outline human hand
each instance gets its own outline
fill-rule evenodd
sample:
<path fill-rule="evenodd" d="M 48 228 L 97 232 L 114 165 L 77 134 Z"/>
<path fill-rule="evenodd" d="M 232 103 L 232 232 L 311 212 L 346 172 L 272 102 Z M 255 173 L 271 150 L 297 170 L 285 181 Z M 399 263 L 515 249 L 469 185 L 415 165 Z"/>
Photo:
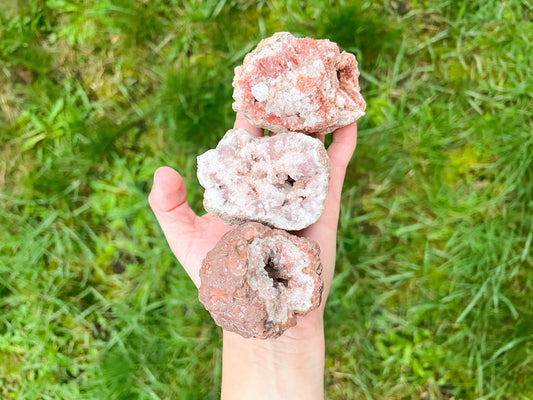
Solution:
<path fill-rule="evenodd" d="M 327 150 L 330 161 L 331 176 L 323 213 L 317 222 L 296 234 L 313 239 L 319 244 L 321 251 L 320 256 L 323 267 L 322 277 L 324 284 L 321 307 L 298 319 L 297 325 L 289 329 L 279 339 L 244 339 L 238 335 L 224 331 L 223 376 L 222 397 L 234 398 L 234 392 L 246 398 L 241 382 L 247 382 L 251 390 L 248 395 L 262 393 L 266 398 L 314 398 L 323 386 L 324 350 L 323 323 L 323 311 L 331 285 L 335 264 L 337 227 L 342 187 L 347 167 L 356 146 L 357 128 L 355 123 L 334 131 L 332 142 Z M 149 201 L 153 211 L 173 252 L 196 286 L 200 286 L 199 272 L 202 260 L 218 241 L 231 227 L 224 225 L 221 220 L 209 214 L 197 216 L 186 201 L 186 188 L 180 174 L 167 166 L 156 171 Z M 276 371 L 282 374 L 278 387 L 283 397 L 273 397 L 271 382 L 264 379 L 276 364 Z M 237 115 L 234 128 L 243 128 L 256 137 L 263 137 L 263 130 L 252 126 L 242 115 Z M 246 359 L 256 366 L 260 363 L 259 370 L 250 369 Z M 247 373 L 249 379 L 241 380 Z M 302 374 L 312 379 L 310 383 Z M 308 392 L 312 397 L 302 395 Z M 284 386 L 286 382 L 290 387 Z"/>

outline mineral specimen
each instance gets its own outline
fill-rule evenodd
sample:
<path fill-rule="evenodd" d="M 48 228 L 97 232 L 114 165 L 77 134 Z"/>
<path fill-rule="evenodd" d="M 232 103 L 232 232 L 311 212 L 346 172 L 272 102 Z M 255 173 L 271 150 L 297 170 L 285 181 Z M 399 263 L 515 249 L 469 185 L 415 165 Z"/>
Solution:
<path fill-rule="evenodd" d="M 235 129 L 227 132 L 215 149 L 210 150 L 198 157 L 198 180 L 205 189 L 204 196 L 204 206 L 207 211 L 223 220 L 226 224 L 236 224 L 248 221 L 258 221 L 280 229 L 293 230 L 300 230 L 315 222 L 322 213 L 329 183 L 329 159 L 323 144 L 320 140 L 301 133 L 285 133 L 267 137 L 255 137 L 243 129 Z"/>
<path fill-rule="evenodd" d="M 287 329 L 295 325 L 297 315 L 304 315 L 320 306 L 323 283 L 320 276 L 322 269 L 319 257 L 319 246 L 309 239 L 292 235 L 284 231 L 270 228 L 258 223 L 251 222 L 239 226 L 225 234 L 213 249 L 207 255 L 200 270 L 201 285 L 199 291 L 199 298 L 219 326 L 247 338 L 277 338 Z"/>
<path fill-rule="evenodd" d="M 246 55 L 242 66 L 236 67 L 233 83 L 234 91 L 233 109 L 245 115 L 253 125 L 278 133 L 292 131 L 324 135 L 355 121 L 363 115 L 366 105 L 361 93 L 358 81 L 359 73 L 354 55 L 344 52 L 340 53 L 336 44 L 327 40 L 316 40 L 308 38 L 296 38 L 286 32 L 279 32 L 259 43 L 256 49 Z"/>

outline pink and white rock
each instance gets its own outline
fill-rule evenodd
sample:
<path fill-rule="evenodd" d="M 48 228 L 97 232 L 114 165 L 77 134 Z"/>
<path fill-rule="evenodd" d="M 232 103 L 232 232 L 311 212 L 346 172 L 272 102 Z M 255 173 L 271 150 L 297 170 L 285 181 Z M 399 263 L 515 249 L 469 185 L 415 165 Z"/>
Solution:
<path fill-rule="evenodd" d="M 363 115 L 366 105 L 360 93 L 358 64 L 353 54 L 340 52 L 336 44 L 327 40 L 316 40 L 309 38 L 297 38 L 286 32 L 279 32 L 269 38 L 262 40 L 252 52 L 246 55 L 242 66 L 236 67 L 233 83 L 234 110 L 245 115 L 253 125 L 278 133 L 292 131 L 323 135 L 355 121 Z"/>
<path fill-rule="evenodd" d="M 258 223 L 246 223 L 226 233 L 212 250 L 208 253 L 202 264 L 200 271 L 201 284 L 199 290 L 199 298 L 219 326 L 247 338 L 277 338 L 287 329 L 296 324 L 298 315 L 304 315 L 320 306 L 323 283 L 320 276 L 322 267 L 319 256 L 319 246 L 312 240 L 290 234 L 284 231 L 270 228 Z"/>
<path fill-rule="evenodd" d="M 222 219 L 227 224 L 237 224 L 249 221 L 258 221 L 277 228 L 289 230 L 300 230 L 316 222 L 322 213 L 329 183 L 329 159 L 323 143 L 319 140 L 301 133 L 292 132 L 266 137 L 255 137 L 243 129 L 235 129 L 227 132 L 215 149 L 210 150 L 198 157 L 198 180 L 205 189 L 204 196 L 204 207 L 211 214 Z"/>

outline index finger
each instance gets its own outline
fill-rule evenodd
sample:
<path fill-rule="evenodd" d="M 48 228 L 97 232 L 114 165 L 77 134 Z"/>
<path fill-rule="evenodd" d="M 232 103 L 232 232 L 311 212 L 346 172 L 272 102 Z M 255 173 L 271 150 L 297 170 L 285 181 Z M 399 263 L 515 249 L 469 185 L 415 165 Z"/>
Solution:
<path fill-rule="evenodd" d="M 237 113 L 236 119 L 234 125 L 234 129 L 238 129 L 239 128 L 244 129 L 251 134 L 256 137 L 263 137 L 264 135 L 264 130 L 261 128 L 256 127 L 251 124 L 243 114 Z"/>

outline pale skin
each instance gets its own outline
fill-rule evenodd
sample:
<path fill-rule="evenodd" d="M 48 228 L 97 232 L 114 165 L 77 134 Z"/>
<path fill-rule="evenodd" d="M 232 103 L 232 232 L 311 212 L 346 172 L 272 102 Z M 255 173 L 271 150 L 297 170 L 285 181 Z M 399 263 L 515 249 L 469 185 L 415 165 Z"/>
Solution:
<path fill-rule="evenodd" d="M 357 140 L 357 125 L 353 123 L 334 132 L 332 142 L 327 150 L 331 167 L 331 177 L 323 214 L 316 223 L 301 231 L 297 234 L 313 239 L 320 245 L 323 270 L 324 289 L 321 306 L 316 310 L 298 318 L 298 323 L 277 339 L 245 339 L 231 332 L 223 331 L 223 359 L 221 396 L 222 400 L 258 399 L 324 399 L 324 373 L 325 351 L 323 321 L 324 308 L 334 273 L 336 253 L 336 236 L 341 194 L 347 166 L 355 149 Z M 223 224 L 221 220 L 209 214 L 197 216 L 187 203 L 185 183 L 179 173 L 168 167 L 162 167 L 156 171 L 149 201 L 155 215 L 173 252 L 196 286 L 200 286 L 199 270 L 203 259 L 230 227 Z M 233 128 L 243 128 L 257 137 L 263 136 L 263 130 L 252 126 L 243 116 L 238 114 Z"/>

